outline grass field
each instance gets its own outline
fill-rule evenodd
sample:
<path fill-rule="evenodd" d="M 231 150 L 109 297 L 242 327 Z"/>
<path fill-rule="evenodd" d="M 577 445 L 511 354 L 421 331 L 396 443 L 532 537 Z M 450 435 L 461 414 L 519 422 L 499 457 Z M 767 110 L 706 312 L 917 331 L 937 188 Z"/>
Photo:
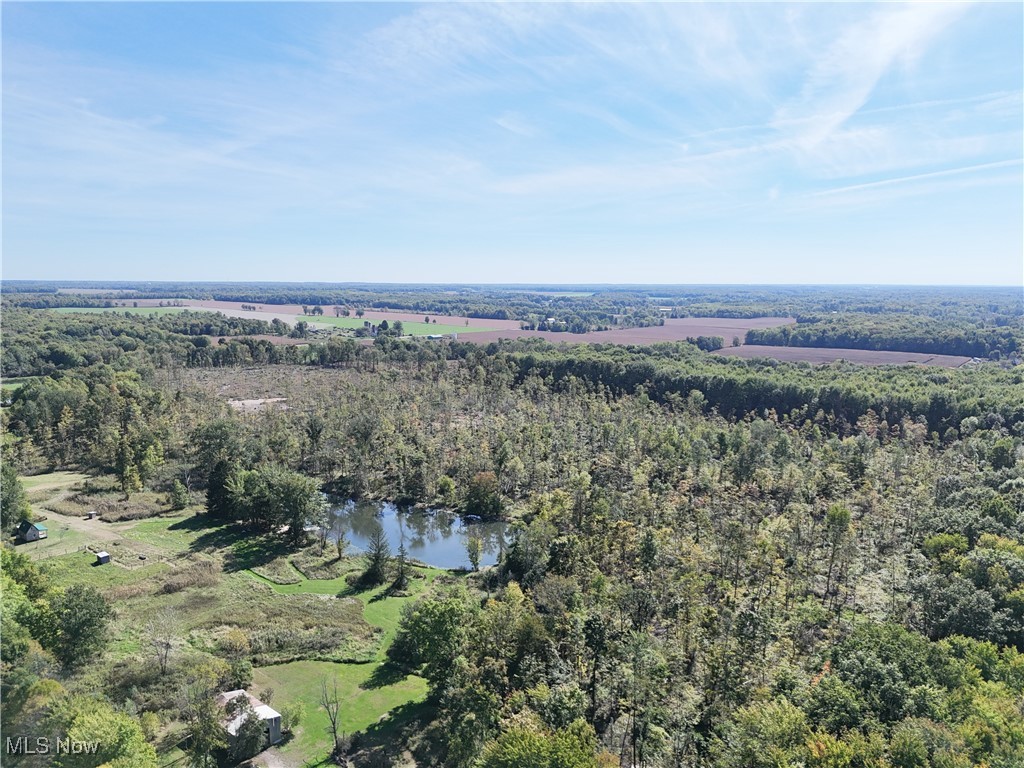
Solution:
<path fill-rule="evenodd" d="M 134 314 L 151 316 L 152 315 L 165 315 L 180 312 L 190 307 L 112 307 L 108 308 L 102 307 L 61 307 L 48 310 L 53 312 L 73 314 L 84 313 L 95 313 L 114 312 Z"/>
<path fill-rule="evenodd" d="M 12 392 L 21 386 L 40 377 L 11 377 L 9 378 L 4 378 L 0 383 L 0 387 L 4 392 L 11 391 Z"/>
<path fill-rule="evenodd" d="M 479 326 L 451 325 L 439 323 L 407 322 L 402 320 L 403 333 L 407 335 L 422 336 L 435 334 L 466 333 L 490 331 L 495 329 L 489 327 Z M 300 315 L 295 317 L 295 321 L 302 321 L 327 324 L 341 328 L 356 329 L 364 326 L 364 319 L 353 317 L 337 317 L 321 316 L 313 317 Z M 372 320 L 376 324 L 379 320 Z"/>
<path fill-rule="evenodd" d="M 72 488 L 88 479 L 88 475 L 82 473 L 63 471 L 29 476 L 23 476 L 19 478 L 26 492 L 48 490 L 56 491 Z"/>
<path fill-rule="evenodd" d="M 274 688 L 274 706 L 280 707 L 285 702 L 301 702 L 305 716 L 294 737 L 279 748 L 282 756 L 308 764 L 326 757 L 330 743 L 327 714 L 319 705 L 321 677 L 337 681 L 341 706 L 340 711 L 341 729 L 348 734 L 363 730 L 379 721 L 385 714 L 402 705 L 423 699 L 427 691 L 427 682 L 420 677 L 412 676 L 394 681 L 379 681 L 373 678 L 379 664 L 334 664 L 329 662 L 299 661 L 255 670 L 254 683 L 259 689 Z"/>
<path fill-rule="evenodd" d="M 417 567 L 410 588 L 408 596 L 386 597 L 386 586 L 354 593 L 343 577 L 323 580 L 304 580 L 299 583 L 282 585 L 264 581 L 276 592 L 283 594 L 311 593 L 316 594 L 353 594 L 363 605 L 363 619 L 383 632 L 375 661 L 369 664 L 334 664 L 329 662 L 303 661 L 257 668 L 253 681 L 261 688 L 272 687 L 276 702 L 301 702 L 305 712 L 304 721 L 293 739 L 279 748 L 285 758 L 308 760 L 325 757 L 329 743 L 327 735 L 328 718 L 319 705 L 320 679 L 337 680 L 339 694 L 342 701 L 341 719 L 345 733 L 361 731 L 381 720 L 385 715 L 398 707 L 422 700 L 428 691 L 426 681 L 417 676 L 400 677 L 380 674 L 384 669 L 385 654 L 395 635 L 403 606 L 423 594 L 443 572 L 437 569 Z"/>

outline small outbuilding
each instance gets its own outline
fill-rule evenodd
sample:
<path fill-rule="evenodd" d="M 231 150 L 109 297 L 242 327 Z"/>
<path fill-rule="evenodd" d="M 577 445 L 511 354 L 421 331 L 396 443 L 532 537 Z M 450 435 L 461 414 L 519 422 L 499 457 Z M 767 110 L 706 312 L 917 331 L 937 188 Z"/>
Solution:
<path fill-rule="evenodd" d="M 86 519 L 91 520 L 96 518 L 98 513 L 96 510 L 91 510 L 87 512 L 87 514 Z"/>
<path fill-rule="evenodd" d="M 228 711 L 230 715 L 221 723 L 227 732 L 230 743 L 234 744 L 240 730 L 249 712 L 262 721 L 266 738 L 265 744 L 274 745 L 282 740 L 281 725 L 281 715 L 275 710 L 244 690 L 240 689 L 219 693 L 216 698 L 218 706 Z M 248 708 L 239 707 L 235 700 L 241 698 L 247 700 Z"/>
<path fill-rule="evenodd" d="M 48 534 L 47 527 L 42 523 L 36 522 L 34 523 L 27 520 L 22 520 L 16 532 L 17 538 L 24 542 L 29 542 L 47 538 Z"/>
<path fill-rule="evenodd" d="M 108 552 L 104 551 L 96 552 L 96 565 L 108 564 L 110 561 L 110 556 Z"/>

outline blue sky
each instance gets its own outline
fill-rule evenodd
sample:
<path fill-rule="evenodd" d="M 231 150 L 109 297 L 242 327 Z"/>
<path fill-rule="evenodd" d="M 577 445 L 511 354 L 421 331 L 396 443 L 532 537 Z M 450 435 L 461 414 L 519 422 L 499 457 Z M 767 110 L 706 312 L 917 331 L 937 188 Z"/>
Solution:
<path fill-rule="evenodd" d="M 531 4 L 3 3 L 3 274 L 4 278 L 528 282 L 1021 284 L 1024 279 L 1024 184 L 1022 180 L 1024 16 L 1022 4 Z"/>

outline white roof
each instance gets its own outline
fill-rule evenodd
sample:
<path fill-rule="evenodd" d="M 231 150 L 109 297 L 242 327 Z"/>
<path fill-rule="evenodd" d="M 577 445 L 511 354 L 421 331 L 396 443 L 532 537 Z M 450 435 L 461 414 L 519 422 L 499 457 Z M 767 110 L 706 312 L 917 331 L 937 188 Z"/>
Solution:
<path fill-rule="evenodd" d="M 280 713 L 273 709 L 242 689 L 224 692 L 217 695 L 217 703 L 223 707 L 230 701 L 239 696 L 247 697 L 256 715 L 263 721 L 281 717 Z M 245 712 L 240 712 L 223 724 L 225 728 L 231 736 L 236 736 L 245 719 Z"/>
<path fill-rule="evenodd" d="M 105 551 L 101 551 L 96 553 L 98 558 L 99 557 L 109 557 L 109 553 Z"/>

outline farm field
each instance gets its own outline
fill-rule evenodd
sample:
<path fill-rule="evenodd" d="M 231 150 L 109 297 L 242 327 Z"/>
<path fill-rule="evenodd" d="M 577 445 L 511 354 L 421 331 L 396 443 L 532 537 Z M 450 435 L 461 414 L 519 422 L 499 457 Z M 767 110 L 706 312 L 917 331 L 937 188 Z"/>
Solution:
<path fill-rule="evenodd" d="M 428 324 L 423 322 L 401 320 L 404 334 L 418 336 L 423 336 L 435 334 L 469 333 L 492 332 L 494 328 L 471 325 L 458 325 L 446 324 L 441 322 Z M 380 322 L 376 318 L 372 319 L 368 317 L 361 318 L 351 317 L 319 317 L 314 320 L 305 316 L 296 316 L 292 322 L 305 320 L 319 324 L 326 324 L 340 328 L 355 329 L 363 327 L 366 320 Z M 395 321 L 389 319 L 389 323 Z M 441 318 L 445 320 L 450 318 Z"/>
<path fill-rule="evenodd" d="M 152 305 L 141 305 L 137 307 L 132 306 L 124 307 L 64 307 L 54 308 L 49 311 L 65 314 L 99 313 L 112 312 L 133 314 L 150 316 L 157 315 L 157 316 L 178 313 L 191 307 L 163 307 Z"/>
<path fill-rule="evenodd" d="M 768 317 L 744 319 L 691 317 L 687 318 L 667 318 L 664 325 L 636 328 L 617 329 L 579 334 L 542 331 L 496 331 L 472 334 L 465 339 L 477 343 L 487 343 L 501 339 L 522 338 L 542 338 L 552 342 L 564 342 L 570 344 L 604 343 L 617 344 L 636 344 L 641 345 L 684 340 L 689 337 L 706 336 L 721 336 L 728 345 L 735 336 L 742 342 L 747 330 L 754 328 L 767 328 L 790 324 L 795 319 L 784 317 Z"/>
<path fill-rule="evenodd" d="M 798 347 L 787 347 L 763 345 L 746 345 L 739 347 L 726 347 L 711 353 L 716 355 L 746 359 L 761 358 L 770 358 L 786 362 L 808 362 L 814 364 L 825 364 L 841 360 L 866 365 L 894 365 L 911 364 L 949 368 L 957 368 L 970 361 L 969 357 L 906 352 L 832 348 Z"/>
<path fill-rule="evenodd" d="M 364 319 L 377 323 L 385 319 L 391 322 L 399 320 L 404 324 L 421 324 L 426 313 L 396 312 L 387 312 L 366 308 L 363 317 L 338 318 L 333 315 L 332 306 L 324 305 L 324 316 L 309 316 L 302 313 L 302 305 L 295 304 L 283 305 L 257 304 L 257 311 L 243 310 L 240 302 L 233 302 L 210 300 L 184 300 L 189 307 L 221 312 L 228 316 L 258 319 L 270 321 L 276 318 L 293 325 L 297 318 L 313 325 L 328 327 L 361 327 Z M 452 326 L 455 331 L 465 332 L 474 329 L 518 329 L 521 324 L 517 320 L 498 320 L 437 315 L 438 324 L 430 324 L 431 332 L 443 333 L 452 331 L 435 330 L 444 324 Z M 329 322 L 334 320 L 349 320 L 357 322 L 357 325 L 342 326 Z"/>

